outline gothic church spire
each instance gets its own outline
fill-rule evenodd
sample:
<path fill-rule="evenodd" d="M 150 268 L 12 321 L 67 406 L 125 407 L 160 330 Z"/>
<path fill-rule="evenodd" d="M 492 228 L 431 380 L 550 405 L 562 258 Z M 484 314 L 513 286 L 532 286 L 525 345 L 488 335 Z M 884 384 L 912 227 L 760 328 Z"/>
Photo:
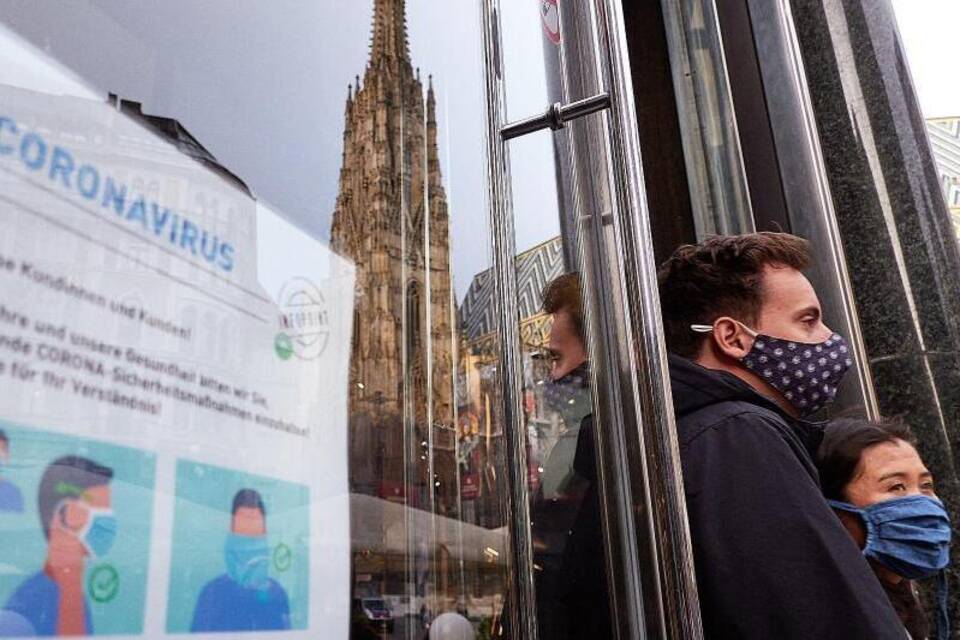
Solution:
<path fill-rule="evenodd" d="M 408 45 L 403 0 L 361 0 L 373 4 L 369 61 L 361 81 L 358 77 L 347 91 L 340 184 L 330 230 L 330 247 L 354 264 L 354 320 L 350 366 L 349 405 L 352 442 L 375 444 L 386 455 L 373 459 L 366 444 L 350 450 L 351 490 L 379 495 L 379 488 L 391 483 L 403 488 L 409 467 L 403 444 L 408 424 L 414 424 L 419 434 L 438 425 L 454 425 L 454 300 L 450 271 L 449 218 L 438 158 L 436 100 L 431 82 L 426 92 L 412 65 Z"/>
<path fill-rule="evenodd" d="M 409 51 L 408 47 L 404 0 L 374 0 L 374 6 L 370 55 L 370 65 L 374 66 L 383 61 L 401 61 L 409 63 Z"/>

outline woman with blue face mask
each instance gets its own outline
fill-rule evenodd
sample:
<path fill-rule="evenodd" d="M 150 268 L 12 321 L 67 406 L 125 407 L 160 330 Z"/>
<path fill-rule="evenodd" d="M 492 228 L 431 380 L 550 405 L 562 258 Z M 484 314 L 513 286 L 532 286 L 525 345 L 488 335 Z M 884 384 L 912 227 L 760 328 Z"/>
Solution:
<path fill-rule="evenodd" d="M 943 505 L 935 494 L 933 478 L 915 449 L 915 438 L 907 425 L 895 420 L 872 421 L 854 418 L 840 418 L 829 423 L 818 456 L 818 465 L 823 493 L 873 569 L 911 638 L 917 640 L 928 638 L 930 625 L 919 601 L 914 580 L 939 575 L 937 638 L 948 638 L 946 612 L 946 584 L 943 572 L 949 561 L 950 521 Z"/>

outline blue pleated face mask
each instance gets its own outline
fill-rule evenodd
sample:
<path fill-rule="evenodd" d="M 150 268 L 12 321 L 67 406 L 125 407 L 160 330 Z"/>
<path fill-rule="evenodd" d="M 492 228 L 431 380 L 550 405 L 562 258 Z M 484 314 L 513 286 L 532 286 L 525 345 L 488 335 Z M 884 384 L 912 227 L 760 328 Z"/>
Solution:
<path fill-rule="evenodd" d="M 90 508 L 87 524 L 81 534 L 81 539 L 88 551 L 93 557 L 100 558 L 106 555 L 112 547 L 117 536 L 118 526 L 117 520 L 111 509 L 102 509 Z"/>
<path fill-rule="evenodd" d="M 951 536 L 951 527 L 949 517 L 941 501 L 925 495 L 916 495 L 879 502 L 862 508 L 843 502 L 830 500 L 828 504 L 837 509 L 858 514 L 864 523 L 866 530 L 866 543 L 863 550 L 863 554 L 898 575 L 908 579 L 919 579 L 933 576 L 948 565 Z"/>

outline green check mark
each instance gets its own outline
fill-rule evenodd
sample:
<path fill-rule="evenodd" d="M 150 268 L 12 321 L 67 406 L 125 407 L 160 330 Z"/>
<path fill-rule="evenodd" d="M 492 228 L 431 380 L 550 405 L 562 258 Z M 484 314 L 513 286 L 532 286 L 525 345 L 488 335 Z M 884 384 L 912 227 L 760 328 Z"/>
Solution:
<path fill-rule="evenodd" d="M 279 572 L 284 572 L 288 570 L 292 564 L 292 551 L 285 543 L 279 543 L 275 548 L 273 554 L 273 562 L 275 569 Z"/>
<path fill-rule="evenodd" d="M 89 595 L 97 602 L 103 603 L 108 602 L 115 598 L 119 590 L 119 575 L 116 569 L 112 565 L 106 564 L 95 567 L 89 577 L 87 585 Z"/>
<path fill-rule="evenodd" d="M 293 355 L 293 343 L 291 337 L 284 333 L 278 333 L 275 339 L 274 345 L 277 356 L 282 360 L 287 360 Z"/>

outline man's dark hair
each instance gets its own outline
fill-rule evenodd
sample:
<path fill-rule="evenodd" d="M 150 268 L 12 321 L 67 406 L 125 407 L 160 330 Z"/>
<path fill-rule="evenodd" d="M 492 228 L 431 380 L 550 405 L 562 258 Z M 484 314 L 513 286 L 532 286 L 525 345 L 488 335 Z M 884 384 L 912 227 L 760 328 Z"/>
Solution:
<path fill-rule="evenodd" d="M 810 253 L 808 241 L 790 234 L 769 232 L 730 236 L 712 236 L 695 245 L 682 245 L 661 266 L 658 271 L 659 291 L 667 347 L 673 354 L 692 359 L 697 356 L 705 336 L 691 331 L 690 324 L 711 325 L 718 317 L 729 316 L 748 324 L 756 323 L 764 303 L 763 272 L 768 265 L 803 270 L 810 265 Z"/>
<path fill-rule="evenodd" d="M 38 492 L 38 510 L 45 537 L 49 539 L 50 526 L 57 507 L 64 499 L 79 499 L 88 489 L 108 484 L 112 479 L 114 474 L 113 470 L 86 458 L 75 456 L 65 456 L 57 459 L 45 469 L 40 482 Z"/>
<path fill-rule="evenodd" d="M 817 462 L 823 494 L 829 499 L 842 501 L 846 499 L 844 493 L 846 486 L 855 478 L 864 450 L 876 445 L 901 440 L 915 446 L 916 439 L 909 426 L 901 420 L 893 418 L 885 418 L 875 421 L 854 417 L 843 417 L 831 421 L 826 428 L 824 438 L 818 450 Z"/>
<path fill-rule="evenodd" d="M 265 506 L 260 494 L 255 489 L 245 488 L 238 491 L 234 496 L 231 511 L 231 515 L 235 515 L 238 509 L 243 508 L 254 508 L 259 509 L 262 515 L 266 517 L 266 511 Z"/>
<path fill-rule="evenodd" d="M 546 313 L 553 314 L 564 311 L 569 315 L 575 331 L 582 342 L 586 343 L 583 317 L 580 275 L 576 272 L 571 272 L 559 276 L 546 285 L 543 294 L 543 309 Z"/>
<path fill-rule="evenodd" d="M 9 439 L 5 431 L 1 429 L 0 430 L 0 442 L 4 443 L 5 444 L 9 444 Z"/>

